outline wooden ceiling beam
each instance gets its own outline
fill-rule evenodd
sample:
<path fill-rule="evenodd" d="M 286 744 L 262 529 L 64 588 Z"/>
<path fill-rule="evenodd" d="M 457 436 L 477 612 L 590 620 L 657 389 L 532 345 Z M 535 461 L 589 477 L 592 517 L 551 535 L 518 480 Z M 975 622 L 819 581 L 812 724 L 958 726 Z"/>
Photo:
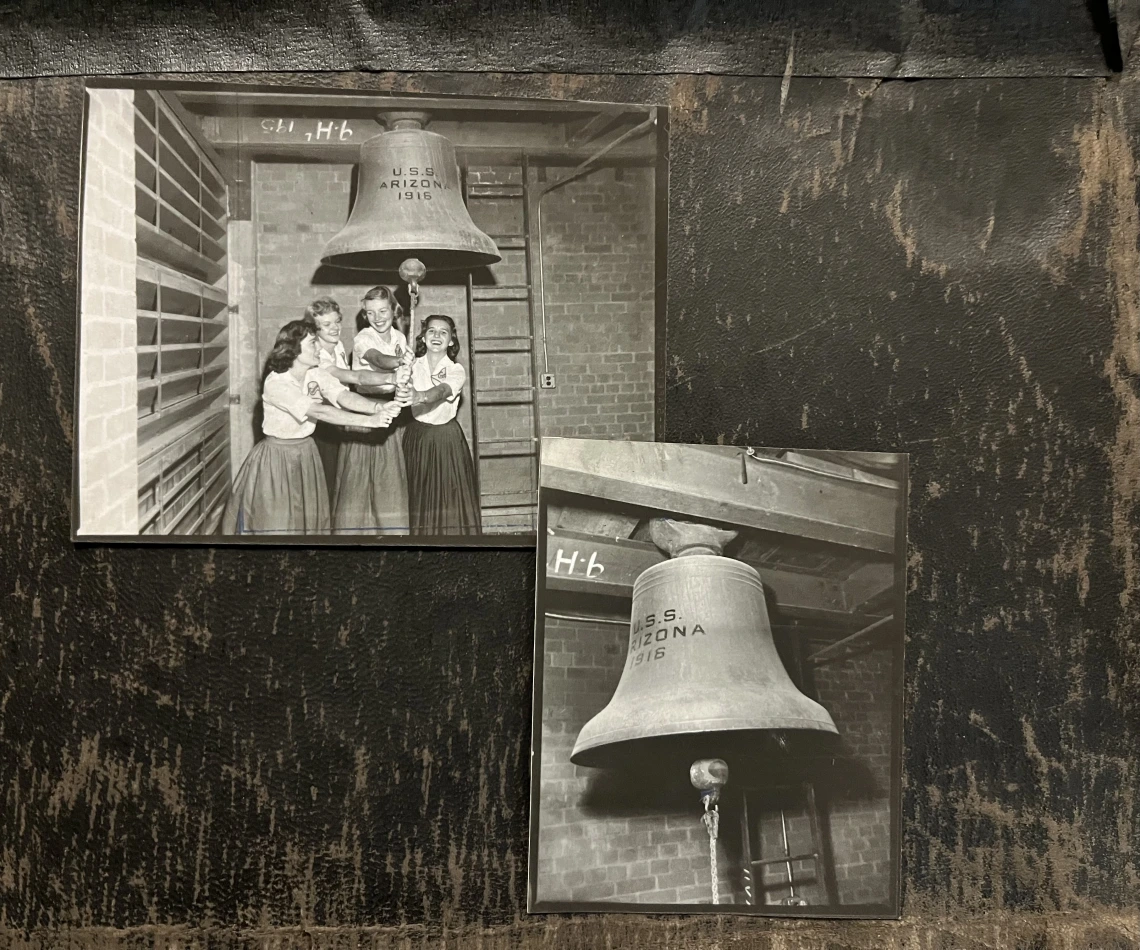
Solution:
<path fill-rule="evenodd" d="M 603 112 L 594 115 L 586 119 L 569 126 L 569 134 L 566 140 L 566 144 L 571 147 L 582 146 L 593 142 L 616 123 L 620 117 L 613 114 Z"/>
<path fill-rule="evenodd" d="M 224 90 L 177 89 L 177 94 L 188 111 L 213 115 L 243 111 L 262 113 L 318 110 L 335 116 L 364 115 L 392 111 L 427 111 L 436 115 L 461 116 L 472 113 L 501 113 L 506 115 L 537 114 L 555 115 L 560 117 L 587 116 L 599 113 L 645 117 L 651 106 L 641 104 L 497 97 L 440 96 L 388 94 L 347 90 L 333 92 L 323 91 L 258 92 L 231 89 Z"/>
<path fill-rule="evenodd" d="M 866 605 L 879 602 L 891 591 L 895 584 L 895 567 L 893 563 L 880 561 L 863 564 L 850 573 L 842 582 L 846 606 L 853 612 L 866 612 Z"/>
<path fill-rule="evenodd" d="M 200 119 L 202 134 L 216 152 L 256 161 L 268 160 L 354 164 L 359 161 L 361 144 L 384 131 L 384 127 L 372 119 L 205 116 Z M 532 160 L 575 165 L 592 156 L 597 149 L 584 146 L 570 146 L 564 141 L 562 126 L 511 126 L 497 122 L 483 125 L 440 124 L 439 130 L 456 149 L 458 161 L 470 164 L 518 163 L 524 151 Z M 655 145 L 651 136 L 617 147 L 605 156 L 603 164 L 636 162 L 644 164 L 656 161 Z"/>
<path fill-rule="evenodd" d="M 556 528 L 545 537 L 546 557 L 546 590 L 612 597 L 631 598 L 635 580 L 646 569 L 667 559 L 654 545 L 642 542 L 601 537 Z M 847 608 L 842 586 L 836 579 L 761 566 L 757 570 L 781 617 L 828 622 L 849 622 L 853 616 Z"/>
<path fill-rule="evenodd" d="M 898 490 L 770 460 L 744 459 L 741 450 L 728 449 L 719 453 L 681 445 L 638 442 L 597 442 L 553 437 L 543 441 L 540 484 L 547 488 L 634 505 L 662 514 L 780 533 L 894 555 Z"/>

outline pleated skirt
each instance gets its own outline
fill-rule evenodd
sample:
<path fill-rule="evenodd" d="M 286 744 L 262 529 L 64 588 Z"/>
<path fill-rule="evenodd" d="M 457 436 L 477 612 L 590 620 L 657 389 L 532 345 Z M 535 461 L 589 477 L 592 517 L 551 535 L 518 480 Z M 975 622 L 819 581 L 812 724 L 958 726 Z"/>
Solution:
<path fill-rule="evenodd" d="M 328 490 L 331 508 L 333 501 L 337 475 L 339 450 L 344 436 L 343 430 L 334 424 L 322 422 L 317 422 L 313 438 L 320 456 Z"/>
<path fill-rule="evenodd" d="M 330 529 L 330 511 L 328 490 L 320 456 L 312 438 L 286 440 L 266 436 L 255 445 L 237 474 L 218 531 L 223 534 L 279 536 L 328 533 Z"/>
<path fill-rule="evenodd" d="M 333 501 L 332 525 L 334 534 L 362 536 L 382 536 L 405 535 L 409 533 L 408 493 L 407 476 L 403 448 L 403 426 L 397 426 L 386 429 L 372 430 L 366 433 L 345 432 L 340 445 Z"/>
<path fill-rule="evenodd" d="M 474 535 L 481 533 L 481 516 L 475 483 L 474 464 L 461 426 L 454 419 L 442 425 L 426 424 L 413 419 L 407 426 L 403 445 L 407 468 L 411 535 Z"/>

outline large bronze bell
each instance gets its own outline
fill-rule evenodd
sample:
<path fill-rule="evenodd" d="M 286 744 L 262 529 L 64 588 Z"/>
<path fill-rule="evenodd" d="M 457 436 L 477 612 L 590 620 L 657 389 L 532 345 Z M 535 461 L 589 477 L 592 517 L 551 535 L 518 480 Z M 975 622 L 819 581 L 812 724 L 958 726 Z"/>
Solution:
<path fill-rule="evenodd" d="M 502 258 L 494 241 L 474 224 L 464 204 L 454 146 L 445 137 L 422 129 L 425 116 L 415 113 L 400 113 L 388 117 L 391 130 L 376 135 L 361 145 L 357 194 L 346 225 L 326 246 L 322 259 L 324 263 L 357 270 L 395 272 L 406 258 L 418 258 L 430 272 L 471 269 L 497 262 Z"/>
<path fill-rule="evenodd" d="M 838 734 L 832 718 L 822 706 L 802 694 L 791 681 L 775 648 L 759 573 L 742 562 L 717 555 L 693 554 L 666 560 L 645 570 L 634 583 L 629 646 L 621 678 L 609 704 L 582 728 L 570 758 L 574 764 L 597 767 L 631 766 L 641 759 L 688 761 L 714 756 L 737 758 L 757 755 L 773 733 Z"/>

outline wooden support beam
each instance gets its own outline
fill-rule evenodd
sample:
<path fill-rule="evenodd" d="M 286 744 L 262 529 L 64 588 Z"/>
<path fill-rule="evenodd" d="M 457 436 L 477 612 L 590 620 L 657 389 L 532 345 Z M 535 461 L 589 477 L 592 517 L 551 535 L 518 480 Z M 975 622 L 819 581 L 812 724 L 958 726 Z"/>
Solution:
<path fill-rule="evenodd" d="M 772 460 L 750 459 L 747 463 L 747 483 L 743 478 L 744 463 L 739 448 L 719 452 L 665 443 L 615 442 L 551 438 L 543 440 L 540 483 L 543 487 L 640 506 L 660 513 L 781 533 L 890 554 L 895 553 L 896 513 L 900 493 L 896 490 Z"/>
<path fill-rule="evenodd" d="M 623 540 L 629 538 L 637 526 L 639 518 L 619 511 L 599 509 L 596 505 L 584 506 L 566 506 L 552 503 L 547 505 L 547 524 L 551 529 L 596 537 Z"/>
<path fill-rule="evenodd" d="M 201 132 L 216 152 L 238 154 L 247 160 L 353 163 L 358 162 L 360 145 L 386 129 L 373 118 L 364 117 L 232 115 L 200 116 Z M 518 163 L 524 151 L 535 159 L 560 164 L 577 164 L 589 157 L 597 148 L 586 144 L 570 145 L 564 140 L 562 126 L 500 122 L 487 124 L 432 123 L 428 129 L 444 135 L 456 149 L 459 161 L 474 164 Z M 607 163 L 651 162 L 656 158 L 652 139 L 621 146 L 605 157 Z"/>
<path fill-rule="evenodd" d="M 894 620 L 894 616 L 886 616 L 875 621 L 855 633 L 824 648 L 807 658 L 807 663 L 812 666 L 818 666 L 843 657 L 847 651 L 855 647 L 870 636 L 876 633 L 889 624 Z"/>
<path fill-rule="evenodd" d="M 556 529 L 546 539 L 546 582 L 548 589 L 626 597 L 631 597 L 634 580 L 646 569 L 667 558 L 652 544 L 625 540 L 616 540 L 563 529 Z"/>
<path fill-rule="evenodd" d="M 229 153 L 223 161 L 226 163 L 224 167 L 231 180 L 231 184 L 228 190 L 229 205 L 228 209 L 230 221 L 252 221 L 252 161 L 239 155 Z"/>
<path fill-rule="evenodd" d="M 547 590 L 630 598 L 636 578 L 646 569 L 667 559 L 653 544 L 601 537 L 562 529 L 554 529 L 546 538 L 546 586 Z M 830 622 L 850 621 L 851 615 L 845 608 L 843 591 L 839 583 L 828 577 L 758 567 L 763 584 L 782 617 Z"/>
<path fill-rule="evenodd" d="M 598 113 L 574 125 L 571 129 L 566 141 L 568 146 L 572 147 L 584 145 L 593 142 L 615 123 L 618 117 L 611 113 Z"/>
<path fill-rule="evenodd" d="M 842 581 L 845 603 L 848 609 L 854 613 L 867 612 L 865 605 L 882 598 L 891 592 L 895 583 L 895 565 L 891 562 L 871 562 L 858 567 Z"/>
<path fill-rule="evenodd" d="M 575 101 L 505 97 L 485 97 L 406 95 L 351 91 L 315 92 L 305 90 L 264 92 L 231 89 L 223 91 L 201 91 L 184 88 L 176 92 L 183 105 L 191 111 L 207 113 L 218 111 L 258 110 L 263 114 L 273 111 L 317 110 L 331 114 L 363 114 L 393 111 L 426 111 L 433 115 L 461 116 L 473 113 L 542 114 L 561 117 L 586 116 L 601 112 L 617 115 L 628 114 L 644 118 L 650 106 L 625 103 Z"/>

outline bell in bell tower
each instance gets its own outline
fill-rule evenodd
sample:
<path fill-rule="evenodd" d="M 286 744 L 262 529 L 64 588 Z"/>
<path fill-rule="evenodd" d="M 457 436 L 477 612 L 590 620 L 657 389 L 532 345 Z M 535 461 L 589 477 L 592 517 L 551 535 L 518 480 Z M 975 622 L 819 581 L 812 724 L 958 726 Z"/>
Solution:
<path fill-rule="evenodd" d="M 530 908 L 564 911 L 623 907 L 690 912 L 700 905 L 751 913 L 890 916 L 898 865 L 899 780 L 888 750 L 900 750 L 905 461 L 900 456 L 546 438 L 541 485 L 545 528 L 540 541 L 538 645 L 543 661 L 536 696 L 535 860 Z"/>
<path fill-rule="evenodd" d="M 454 145 L 445 137 L 425 129 L 429 116 L 423 112 L 393 112 L 380 116 L 389 129 L 367 140 L 360 147 L 358 192 L 344 228 L 327 243 L 321 261 L 349 269 L 376 272 L 396 272 L 405 260 L 418 259 L 428 271 L 468 270 L 498 262 L 502 258 L 494 241 L 475 225 L 464 203 Z"/>

